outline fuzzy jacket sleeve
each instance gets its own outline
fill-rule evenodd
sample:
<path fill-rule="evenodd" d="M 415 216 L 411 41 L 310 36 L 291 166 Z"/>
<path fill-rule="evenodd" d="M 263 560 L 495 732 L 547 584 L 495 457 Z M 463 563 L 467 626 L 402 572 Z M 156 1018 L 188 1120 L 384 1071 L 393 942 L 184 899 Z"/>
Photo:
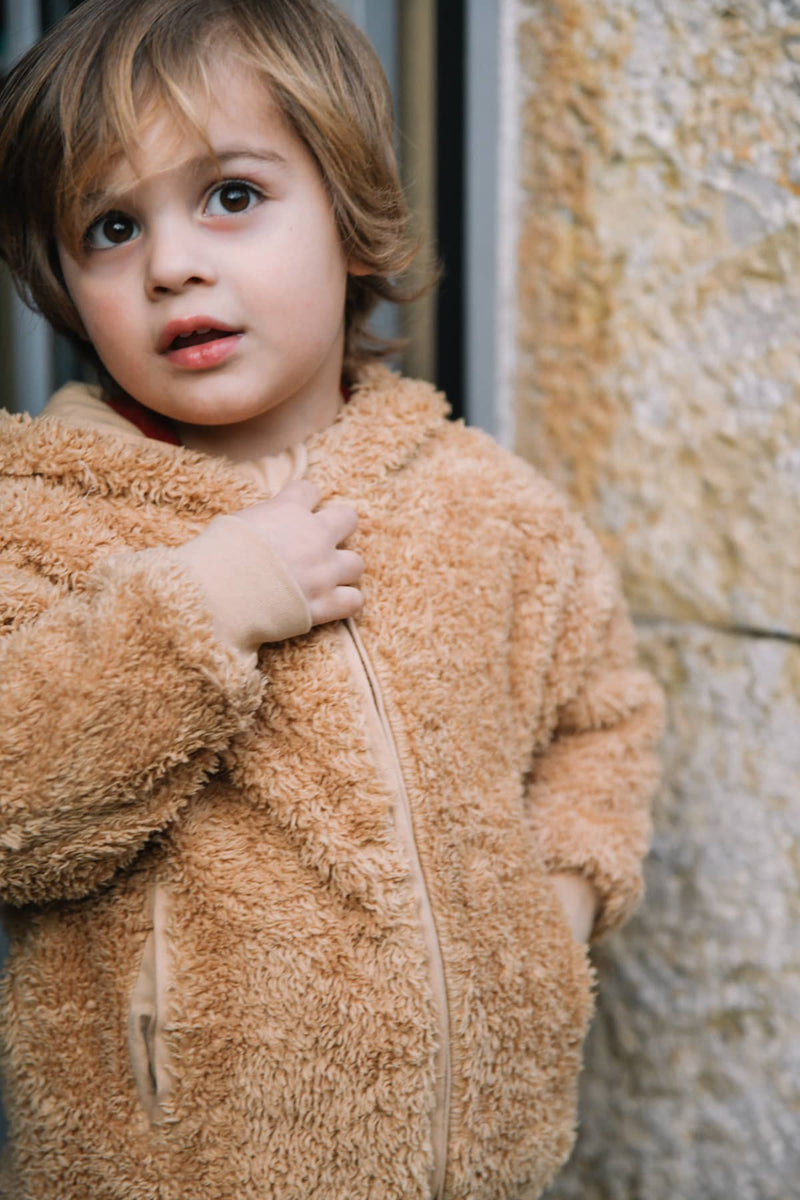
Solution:
<path fill-rule="evenodd" d="M 650 838 L 649 802 L 659 773 L 655 750 L 662 726 L 662 697 L 652 677 L 636 666 L 634 633 L 614 573 L 593 537 L 579 524 L 571 584 L 566 593 L 561 628 L 553 663 L 553 690 L 557 698 L 554 735 L 547 749 L 535 760 L 528 791 L 529 821 L 547 871 L 582 873 L 596 888 L 600 903 L 592 937 L 597 938 L 625 921 L 642 894 L 641 866 Z"/>
<path fill-rule="evenodd" d="M 152 834 L 164 828 L 216 767 L 219 754 L 253 716 L 263 690 L 255 650 L 259 639 L 251 618 L 252 604 L 241 603 L 236 636 L 224 637 L 224 586 L 198 567 L 208 556 L 161 550 L 126 552 L 110 557 L 90 571 L 80 590 L 60 595 L 44 576 L 17 564 L 0 564 L 0 813 L 0 899 L 15 905 L 83 896 L 132 860 Z M 226 527 L 207 535 L 221 544 L 217 565 L 234 571 L 231 529 Z M 239 544 L 240 555 L 248 559 L 251 583 L 258 574 L 246 533 Z"/>

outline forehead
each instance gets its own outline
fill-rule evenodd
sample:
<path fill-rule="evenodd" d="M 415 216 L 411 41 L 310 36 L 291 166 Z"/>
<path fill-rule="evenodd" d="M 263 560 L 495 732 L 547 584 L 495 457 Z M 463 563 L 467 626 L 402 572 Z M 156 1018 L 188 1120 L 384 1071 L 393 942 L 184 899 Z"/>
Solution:
<path fill-rule="evenodd" d="M 267 84 L 251 70 L 225 68 L 225 64 L 219 63 L 209 69 L 204 82 L 181 88 L 178 97 L 166 96 L 154 87 L 142 87 L 136 106 L 136 120 L 126 144 L 110 148 L 94 180 L 92 195 L 96 200 L 103 191 L 125 192 L 143 180 L 176 170 L 205 169 L 210 161 L 221 167 L 236 152 L 253 154 L 278 166 L 302 159 L 309 153 L 291 128 L 275 102 Z"/>

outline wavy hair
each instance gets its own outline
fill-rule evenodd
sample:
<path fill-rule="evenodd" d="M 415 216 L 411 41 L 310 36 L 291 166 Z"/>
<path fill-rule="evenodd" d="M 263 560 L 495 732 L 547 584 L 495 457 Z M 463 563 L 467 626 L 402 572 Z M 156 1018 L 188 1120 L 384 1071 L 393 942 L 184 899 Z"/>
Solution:
<path fill-rule="evenodd" d="M 142 128 L 143 113 L 161 105 L 203 136 L 202 105 L 212 98 L 208 72 L 222 45 L 263 81 L 268 94 L 315 159 L 328 192 L 345 254 L 369 269 L 367 274 L 349 277 L 346 297 L 344 379 L 350 382 L 366 360 L 386 353 L 393 346 L 368 332 L 367 319 L 380 297 L 400 302 L 415 298 L 401 280 L 416 251 L 395 158 L 392 104 L 385 76 L 370 42 L 330 0 L 84 0 L 17 64 L 0 90 L 0 250 L 24 299 L 58 330 L 86 349 L 80 318 L 66 288 L 57 254 L 57 238 L 73 250 L 79 245 L 88 220 L 87 201 L 116 156 L 132 157 Z"/>

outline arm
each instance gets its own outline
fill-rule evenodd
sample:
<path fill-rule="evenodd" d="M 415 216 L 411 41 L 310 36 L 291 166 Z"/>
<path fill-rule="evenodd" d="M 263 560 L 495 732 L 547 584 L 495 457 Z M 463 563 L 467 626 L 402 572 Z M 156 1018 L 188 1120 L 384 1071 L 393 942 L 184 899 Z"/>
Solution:
<path fill-rule="evenodd" d="M 84 590 L 54 599 L 34 620 L 23 620 L 0 641 L 0 897 L 15 904 L 80 897 L 98 886 L 134 857 L 154 832 L 165 827 L 215 767 L 219 753 L 254 714 L 261 696 L 261 677 L 239 649 L 217 639 L 202 593 L 183 567 L 161 551 L 118 554 L 89 573 Z M 7 571 L 4 583 L 8 591 L 23 591 L 25 572 Z"/>
<path fill-rule="evenodd" d="M 334 550 L 342 520 L 310 512 L 313 497 L 306 496 L 298 519 L 262 504 L 237 517 L 218 518 L 197 538 L 177 549 L 127 552 L 105 560 L 88 573 L 80 590 L 53 598 L 53 586 L 20 565 L 3 567 L 2 585 L 7 614 L 0 643 L 0 896 L 12 905 L 83 896 L 133 859 L 152 834 L 168 825 L 216 767 L 220 753 L 249 722 L 260 703 L 263 682 L 257 668 L 258 645 L 306 631 L 330 601 L 336 573 L 325 573 L 327 591 L 319 592 L 261 536 L 270 519 L 282 527 L 316 520 L 318 547 L 310 555 L 319 573 L 321 559 L 339 562 L 338 577 L 355 571 L 357 556 Z M 340 588 L 352 606 L 355 588 Z M 264 597 L 281 599 L 286 603 L 265 606 Z M 308 553 L 309 537 L 299 538 Z"/>
<path fill-rule="evenodd" d="M 661 696 L 648 674 L 636 668 L 633 632 L 614 575 L 592 537 L 582 528 L 578 535 L 576 564 L 571 587 L 566 595 L 554 671 L 554 688 L 558 695 L 554 735 L 547 749 L 534 763 L 528 793 L 530 823 L 542 858 L 575 932 L 599 936 L 626 920 L 642 893 L 641 865 L 650 837 L 648 803 L 658 774 L 654 750 L 661 729 Z M 593 899 L 598 907 L 591 923 Z"/>

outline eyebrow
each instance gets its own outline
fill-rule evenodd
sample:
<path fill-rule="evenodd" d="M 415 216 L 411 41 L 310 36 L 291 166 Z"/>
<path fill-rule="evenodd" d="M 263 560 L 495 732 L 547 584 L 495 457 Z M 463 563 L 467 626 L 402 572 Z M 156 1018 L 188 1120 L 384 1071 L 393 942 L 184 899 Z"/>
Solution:
<path fill-rule="evenodd" d="M 195 159 L 190 161 L 189 165 L 199 169 L 214 161 L 223 164 L 235 159 L 246 158 L 281 166 L 287 166 L 288 162 L 286 158 L 276 151 L 271 150 L 255 151 L 250 147 L 234 147 L 218 150 L 209 155 L 202 155 Z"/>
<path fill-rule="evenodd" d="M 257 151 L 250 147 L 233 146 L 212 151 L 187 160 L 185 166 L 190 171 L 199 174 L 211 165 L 225 166 L 232 161 L 249 160 L 285 168 L 289 165 L 288 160 L 277 151 L 266 149 Z M 114 189 L 101 189 L 88 193 L 85 198 L 86 207 L 101 206 L 118 196 L 122 198 L 131 188 L 125 188 L 121 193 Z"/>

